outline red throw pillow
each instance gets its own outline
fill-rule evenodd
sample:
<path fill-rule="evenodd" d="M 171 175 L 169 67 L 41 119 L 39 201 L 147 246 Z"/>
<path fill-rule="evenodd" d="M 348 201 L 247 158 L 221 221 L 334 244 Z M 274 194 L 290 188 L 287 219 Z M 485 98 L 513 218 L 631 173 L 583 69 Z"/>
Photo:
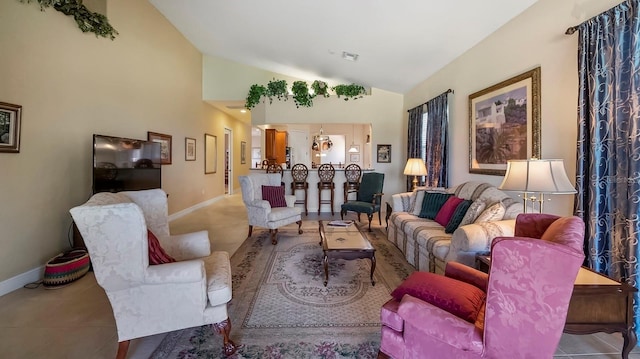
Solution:
<path fill-rule="evenodd" d="M 279 207 L 285 207 L 287 206 L 285 198 L 285 193 L 284 186 L 268 186 L 262 185 L 262 199 L 267 200 L 270 204 L 272 208 Z"/>
<path fill-rule="evenodd" d="M 433 273 L 416 271 L 409 276 L 406 280 L 391 293 L 391 296 L 399 302 L 406 293 L 431 304 L 472 323 L 476 322 L 477 316 L 485 301 L 486 294 L 480 289 L 468 283 L 441 275 Z"/>
<path fill-rule="evenodd" d="M 148 245 L 149 263 L 152 265 L 162 264 L 167 263 L 176 262 L 176 260 L 167 254 L 160 245 L 159 241 L 155 235 L 148 229 Z"/>
<path fill-rule="evenodd" d="M 444 227 L 446 227 L 454 213 L 459 204 L 465 200 L 458 197 L 453 196 L 447 199 L 447 200 L 438 212 L 434 220 L 438 223 Z"/>

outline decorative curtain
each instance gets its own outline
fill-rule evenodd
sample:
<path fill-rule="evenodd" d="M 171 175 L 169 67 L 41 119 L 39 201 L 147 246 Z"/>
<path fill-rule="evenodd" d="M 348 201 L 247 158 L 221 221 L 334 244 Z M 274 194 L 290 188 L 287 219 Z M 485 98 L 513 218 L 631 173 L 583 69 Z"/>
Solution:
<path fill-rule="evenodd" d="M 638 287 L 639 227 L 640 205 L 640 20 L 638 12 L 638 0 L 629 0 L 567 31 L 579 30 L 579 49 L 578 53 L 579 77 L 578 129 L 575 214 L 583 218 L 586 224 L 585 249 L 588 265 L 595 270 Z M 636 332 L 640 327 L 640 315 L 636 304 Z M 636 293 L 635 302 L 640 298 Z"/>
<path fill-rule="evenodd" d="M 448 95 L 448 91 L 430 100 L 426 104 L 426 110 L 428 118 L 426 122 L 425 145 L 425 156 L 424 158 L 427 171 L 426 182 L 426 186 L 441 187 L 448 187 L 447 165 L 448 119 Z"/>
<path fill-rule="evenodd" d="M 431 187 L 448 187 L 447 167 L 448 115 L 448 94 L 454 91 L 449 90 L 421 105 L 409 110 L 408 129 L 407 154 L 407 158 L 423 158 L 427 171 L 427 176 L 425 176 L 425 185 Z M 409 176 L 406 183 L 407 187 L 407 191 L 411 190 L 413 177 Z"/>
<path fill-rule="evenodd" d="M 407 156 L 409 158 L 423 158 L 421 151 L 422 143 L 423 108 L 424 104 L 407 111 L 409 112 L 408 127 Z M 406 183 L 407 191 L 411 191 L 413 176 L 407 176 Z"/>

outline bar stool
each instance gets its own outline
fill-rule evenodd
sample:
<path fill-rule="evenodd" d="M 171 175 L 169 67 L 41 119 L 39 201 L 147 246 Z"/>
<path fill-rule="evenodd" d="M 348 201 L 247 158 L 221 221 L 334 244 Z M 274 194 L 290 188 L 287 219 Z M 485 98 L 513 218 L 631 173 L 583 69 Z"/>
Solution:
<path fill-rule="evenodd" d="M 360 166 L 356 164 L 349 164 L 345 169 L 345 175 L 346 181 L 344 184 L 344 202 L 348 202 L 348 194 L 350 193 L 357 192 L 360 186 L 360 180 L 362 172 Z"/>
<path fill-rule="evenodd" d="M 271 163 L 273 164 L 269 164 L 266 169 L 266 173 L 277 173 L 281 175 L 281 179 L 283 178 L 283 169 L 280 165 Z M 281 185 L 284 186 L 284 182 L 282 181 L 281 181 Z"/>
<path fill-rule="evenodd" d="M 334 216 L 334 195 L 335 185 L 333 181 L 335 176 L 335 171 L 334 167 L 330 164 L 322 164 L 318 169 L 318 176 L 319 180 L 318 185 L 318 215 L 320 212 L 321 204 L 331 204 L 331 212 Z M 322 190 L 326 190 L 330 190 L 330 200 L 322 200 Z"/>
<path fill-rule="evenodd" d="M 307 202 L 308 183 L 307 181 L 308 173 L 308 169 L 306 165 L 300 163 L 294 165 L 291 169 L 292 181 L 291 185 L 292 195 L 296 196 L 296 190 L 304 190 L 304 200 L 299 200 L 296 198 L 295 204 L 304 204 L 305 215 L 308 215 Z"/>

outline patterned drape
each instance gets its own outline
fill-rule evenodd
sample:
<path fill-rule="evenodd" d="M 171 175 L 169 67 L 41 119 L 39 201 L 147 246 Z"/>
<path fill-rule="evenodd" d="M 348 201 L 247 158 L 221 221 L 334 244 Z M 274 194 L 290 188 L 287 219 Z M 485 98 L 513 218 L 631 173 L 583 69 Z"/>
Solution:
<path fill-rule="evenodd" d="M 430 100 L 426 104 L 426 110 L 428 118 L 426 125 L 426 134 L 425 139 L 426 143 L 425 160 L 425 164 L 427 169 L 426 186 L 443 187 L 448 187 L 447 165 L 448 119 L 448 91 Z"/>
<path fill-rule="evenodd" d="M 579 34 L 579 85 L 577 166 L 575 213 L 584 219 L 586 224 L 585 252 L 589 266 L 595 270 L 638 287 L 638 278 L 640 194 L 640 21 L 638 11 L 639 0 L 626 1 L 578 26 Z M 638 330 L 640 317 L 636 303 L 636 330 Z"/>
<path fill-rule="evenodd" d="M 407 158 L 423 158 L 421 153 L 423 114 L 423 104 L 408 111 L 409 112 L 408 127 L 407 156 Z M 411 191 L 413 176 L 407 176 L 406 184 L 407 188 L 407 191 Z"/>

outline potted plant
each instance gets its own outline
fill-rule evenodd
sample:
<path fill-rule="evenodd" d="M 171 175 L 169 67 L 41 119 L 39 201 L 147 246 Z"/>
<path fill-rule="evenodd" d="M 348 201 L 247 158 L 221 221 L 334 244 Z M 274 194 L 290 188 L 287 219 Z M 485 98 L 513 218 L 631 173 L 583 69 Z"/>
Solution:
<path fill-rule="evenodd" d="M 267 88 L 264 86 L 255 84 L 251 86 L 251 87 L 247 96 L 245 104 L 245 108 L 249 109 L 249 110 L 256 106 L 260 101 L 261 98 L 267 94 Z"/>
<path fill-rule="evenodd" d="M 318 80 L 316 80 L 312 83 L 311 88 L 313 89 L 314 93 L 314 97 L 316 96 L 329 97 L 329 87 L 326 82 Z"/>
<path fill-rule="evenodd" d="M 347 101 L 351 98 L 353 99 L 362 98 L 366 92 L 364 86 L 353 84 L 348 85 L 337 85 L 331 88 L 338 97 L 344 96 L 344 100 Z"/>
<path fill-rule="evenodd" d="M 275 78 L 267 83 L 267 98 L 268 96 L 271 104 L 275 96 L 279 100 L 287 100 L 288 96 L 287 89 L 287 84 L 286 80 L 276 80 Z"/>
<path fill-rule="evenodd" d="M 297 108 L 301 106 L 306 107 L 311 107 L 313 103 L 311 94 L 309 93 L 309 89 L 305 81 L 294 81 L 292 88 L 293 98 Z"/>

